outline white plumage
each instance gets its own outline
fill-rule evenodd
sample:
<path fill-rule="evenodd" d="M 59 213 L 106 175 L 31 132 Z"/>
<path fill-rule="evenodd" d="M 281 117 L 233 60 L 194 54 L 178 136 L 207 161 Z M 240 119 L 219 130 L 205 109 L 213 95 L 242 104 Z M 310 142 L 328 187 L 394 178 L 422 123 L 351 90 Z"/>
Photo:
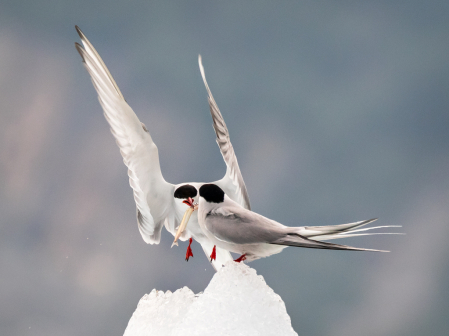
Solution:
<path fill-rule="evenodd" d="M 374 229 L 399 226 L 383 226 L 364 229 L 358 229 L 376 220 L 374 219 L 346 224 L 326 226 L 289 227 L 244 208 L 227 196 L 219 186 L 212 184 L 203 184 L 199 190 L 200 197 L 198 209 L 198 221 L 201 228 L 206 235 L 217 247 L 246 256 L 244 260 L 251 261 L 278 253 L 288 246 L 323 249 L 365 251 L 388 252 L 386 251 L 358 248 L 320 241 L 325 240 L 372 234 L 368 233 L 359 234 L 359 232 Z M 377 234 L 387 234 L 385 233 L 373 233 Z"/>
<path fill-rule="evenodd" d="M 137 217 L 138 227 L 144 241 L 150 244 L 159 244 L 162 226 L 165 225 L 166 229 L 174 235 L 183 215 L 185 208 L 182 203 L 182 199 L 175 198 L 174 193 L 180 186 L 191 185 L 197 189 L 204 183 L 185 183 L 174 185 L 165 181 L 160 168 L 158 150 L 147 128 L 140 120 L 125 100 L 113 78 L 98 53 L 80 29 L 76 27 L 83 46 L 77 43 L 75 45 L 83 60 L 85 67 L 90 75 L 92 82 L 98 94 L 98 98 L 116 141 L 125 164 L 128 168 L 129 181 L 133 192 L 137 210 Z M 248 195 L 229 136 L 228 130 L 207 83 L 203 67 L 199 56 L 199 64 L 203 80 L 207 90 L 209 103 L 217 142 L 227 167 L 225 176 L 221 180 L 213 182 L 218 185 L 234 200 L 244 207 L 250 209 L 250 204 Z M 181 236 L 182 241 L 192 237 L 201 244 L 203 249 L 207 256 L 211 254 L 213 245 L 199 227 L 196 212 L 191 216 L 189 228 Z M 217 253 L 217 260 L 212 262 L 215 269 L 233 258 L 228 251 L 219 249 Z M 198 197 L 192 196 L 193 201 L 198 201 Z"/>

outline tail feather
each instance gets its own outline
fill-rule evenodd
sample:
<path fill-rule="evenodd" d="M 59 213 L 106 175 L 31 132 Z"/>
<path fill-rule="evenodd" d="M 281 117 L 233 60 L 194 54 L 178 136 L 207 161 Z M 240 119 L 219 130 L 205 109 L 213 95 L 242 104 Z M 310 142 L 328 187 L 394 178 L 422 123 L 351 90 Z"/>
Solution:
<path fill-rule="evenodd" d="M 325 249 L 346 250 L 369 251 L 388 252 L 388 251 L 358 248 L 342 245 L 323 242 L 324 240 L 328 240 L 361 236 L 377 235 L 382 234 L 403 234 L 401 233 L 375 232 L 367 232 L 367 231 L 385 228 L 402 227 L 397 225 L 372 227 L 366 228 L 362 228 L 364 226 L 377 220 L 377 218 L 351 223 L 327 226 L 308 226 L 304 227 L 288 228 L 288 232 L 285 236 L 272 243 L 275 244 L 293 246 Z"/>
<path fill-rule="evenodd" d="M 270 243 L 272 244 L 299 247 L 308 248 L 324 249 L 339 250 L 365 251 L 381 252 L 388 252 L 390 251 L 370 249 L 359 248 L 331 243 L 318 241 L 306 238 L 296 233 L 287 233 L 286 235 Z"/>
<path fill-rule="evenodd" d="M 372 230 L 383 228 L 391 228 L 402 227 L 397 225 L 385 226 L 381 226 L 365 228 L 360 228 L 377 220 L 377 218 L 373 219 L 345 224 L 325 226 L 311 226 L 295 228 L 297 233 L 312 240 L 319 241 L 328 240 L 358 236 L 362 236 L 380 234 L 402 234 L 400 233 L 384 233 L 386 232 L 378 233 L 379 232 L 373 233 L 365 233 L 361 234 L 360 232 L 364 232 Z"/>
<path fill-rule="evenodd" d="M 311 226 L 299 227 L 297 231 L 301 235 L 307 237 L 312 237 L 322 235 L 342 233 L 354 230 L 364 226 L 377 220 L 377 217 L 372 219 L 357 222 L 337 225 L 323 226 Z"/>
<path fill-rule="evenodd" d="M 357 232 L 367 231 L 375 229 L 386 228 L 390 228 L 403 227 L 399 225 L 391 225 L 389 226 L 382 226 L 372 227 L 360 229 L 351 230 L 343 233 L 341 234 L 347 235 L 345 234 Z"/>
<path fill-rule="evenodd" d="M 323 241 L 336 239 L 354 237 L 362 236 L 383 235 L 404 235 L 404 233 L 389 233 L 383 232 L 379 233 L 377 232 L 375 233 L 353 233 L 355 234 L 350 233 L 346 234 L 326 235 L 318 236 L 309 238 L 312 240 L 321 241 Z"/>

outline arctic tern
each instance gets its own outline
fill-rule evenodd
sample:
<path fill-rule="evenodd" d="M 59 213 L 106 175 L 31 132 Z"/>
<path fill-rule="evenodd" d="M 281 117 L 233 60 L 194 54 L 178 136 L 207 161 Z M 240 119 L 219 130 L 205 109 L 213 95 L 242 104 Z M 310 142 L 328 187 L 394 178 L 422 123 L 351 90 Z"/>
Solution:
<path fill-rule="evenodd" d="M 227 196 L 223 190 L 217 184 L 203 184 L 199 189 L 199 204 L 190 206 L 191 211 L 198 210 L 198 222 L 202 230 L 213 244 L 214 248 L 210 256 L 213 260 L 215 247 L 241 254 L 241 257 L 236 260 L 240 262 L 244 260 L 251 261 L 278 253 L 288 246 L 322 249 L 364 251 L 389 252 L 387 251 L 359 248 L 335 244 L 321 241 L 334 239 L 376 234 L 397 234 L 395 233 L 363 233 L 373 229 L 401 226 L 384 226 L 365 228 L 360 228 L 376 220 L 372 219 L 353 223 L 327 226 L 316 226 L 288 227 L 245 208 Z"/>
<path fill-rule="evenodd" d="M 75 43 L 76 48 L 82 58 L 84 65 L 91 77 L 92 82 L 98 94 L 98 98 L 124 161 L 128 169 L 129 182 L 133 192 L 137 210 L 137 219 L 138 227 L 144 241 L 150 244 L 156 244 L 160 242 L 162 225 L 174 236 L 184 214 L 183 202 L 193 207 L 198 200 L 198 190 L 203 183 L 191 182 L 174 185 L 165 181 L 160 168 L 158 150 L 147 128 L 140 120 L 125 100 L 115 81 L 98 53 L 80 29 L 75 26 L 83 45 Z M 227 167 L 225 175 L 221 180 L 213 182 L 218 185 L 238 204 L 245 208 L 250 210 L 250 203 L 247 191 L 229 135 L 227 127 L 207 83 L 200 55 L 199 64 L 201 73 L 208 95 L 208 100 L 217 142 Z M 192 238 L 199 242 L 208 257 L 212 252 L 217 256 L 211 261 L 213 266 L 216 270 L 228 261 L 233 259 L 230 253 L 225 249 L 217 248 L 202 231 L 198 223 L 197 212 L 191 212 L 185 216 L 190 218 L 190 224 L 188 229 L 181 228 L 175 240 L 180 239 L 190 241 L 186 254 L 186 260 L 193 255 L 191 248 Z"/>

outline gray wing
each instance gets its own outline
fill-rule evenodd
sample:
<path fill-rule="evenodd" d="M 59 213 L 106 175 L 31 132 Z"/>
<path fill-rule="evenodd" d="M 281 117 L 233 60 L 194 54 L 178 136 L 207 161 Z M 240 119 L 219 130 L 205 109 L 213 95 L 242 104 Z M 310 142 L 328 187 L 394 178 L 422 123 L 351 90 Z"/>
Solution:
<path fill-rule="evenodd" d="M 238 163 L 232 144 L 231 144 L 228 130 L 222 115 L 216 103 L 206 80 L 204 69 L 202 62 L 201 56 L 200 54 L 198 60 L 201 73 L 207 91 L 211 115 L 213 119 L 213 127 L 216 134 L 216 140 L 227 167 L 226 173 L 223 179 L 215 182 L 214 183 L 221 187 L 229 197 L 247 209 L 250 209 L 250 203 L 247 191 Z"/>
<path fill-rule="evenodd" d="M 207 228 L 217 239 L 234 244 L 250 244 L 265 243 L 278 245 L 293 246 L 307 248 L 342 250 L 365 251 L 388 252 L 386 251 L 359 248 L 313 240 L 303 236 L 298 233 L 298 228 L 287 227 L 251 211 L 244 209 L 238 209 L 236 212 L 236 207 L 230 207 L 220 212 L 211 212 L 206 215 L 205 223 Z"/>
<path fill-rule="evenodd" d="M 285 226 L 282 225 L 258 214 L 243 208 L 229 207 L 224 210 L 213 211 L 206 214 L 205 221 L 205 225 L 209 232 L 213 234 L 218 239 L 229 243 L 238 244 L 245 244 L 268 243 L 280 238 L 286 233 Z"/>
<path fill-rule="evenodd" d="M 152 244 L 159 243 L 161 228 L 172 204 L 174 186 L 166 182 L 163 177 L 160 168 L 158 150 L 145 126 L 140 121 L 132 109 L 126 102 L 118 87 L 98 53 L 78 27 L 76 27 L 78 33 L 84 46 L 75 43 L 76 48 L 83 59 L 84 65 L 91 77 L 92 82 L 98 94 L 98 98 L 116 141 L 125 164 L 128 168 L 129 181 L 132 188 L 137 209 L 137 218 L 139 230 L 145 242 Z"/>

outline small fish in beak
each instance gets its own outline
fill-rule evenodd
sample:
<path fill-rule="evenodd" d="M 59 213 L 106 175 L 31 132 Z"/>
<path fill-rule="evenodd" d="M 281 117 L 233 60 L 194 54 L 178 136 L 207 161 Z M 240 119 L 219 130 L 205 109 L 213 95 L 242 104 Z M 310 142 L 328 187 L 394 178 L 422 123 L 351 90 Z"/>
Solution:
<path fill-rule="evenodd" d="M 177 241 L 182 233 L 185 229 L 192 213 L 196 210 L 198 209 L 198 204 L 193 204 L 193 199 L 190 197 L 183 201 L 184 205 L 185 204 L 189 206 L 189 207 L 184 214 L 180 225 L 179 226 L 175 236 L 174 241 L 171 247 L 175 246 L 174 245 L 178 246 L 178 245 Z"/>

